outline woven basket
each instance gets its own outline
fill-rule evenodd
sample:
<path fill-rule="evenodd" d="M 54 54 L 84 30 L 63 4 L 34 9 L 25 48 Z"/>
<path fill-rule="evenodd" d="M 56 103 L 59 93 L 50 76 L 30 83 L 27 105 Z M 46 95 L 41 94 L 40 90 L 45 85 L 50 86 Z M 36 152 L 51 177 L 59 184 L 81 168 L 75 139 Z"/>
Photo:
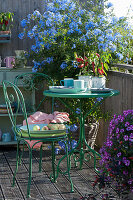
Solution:
<path fill-rule="evenodd" d="M 99 127 L 99 122 L 95 122 L 91 124 L 85 124 L 85 137 L 88 145 L 93 149 L 94 149 L 94 147 L 98 131 Z M 73 138 L 77 141 L 78 141 L 80 133 L 80 127 L 78 127 L 77 131 L 72 134 Z M 85 145 L 84 143 L 84 147 L 85 149 Z"/>

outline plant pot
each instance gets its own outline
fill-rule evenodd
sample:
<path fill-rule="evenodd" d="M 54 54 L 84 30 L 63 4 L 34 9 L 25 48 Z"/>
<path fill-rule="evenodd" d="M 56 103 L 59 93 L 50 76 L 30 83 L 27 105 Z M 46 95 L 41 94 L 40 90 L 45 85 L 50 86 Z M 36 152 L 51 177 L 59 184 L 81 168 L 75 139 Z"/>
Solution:
<path fill-rule="evenodd" d="M 84 125 L 85 127 L 85 137 L 88 145 L 93 149 L 94 149 L 94 147 L 98 131 L 99 127 L 99 122 L 95 121 L 97 122 L 94 122 L 90 124 L 86 124 Z M 73 132 L 73 138 L 78 141 L 80 133 L 80 128 L 79 126 L 76 132 Z M 84 145 L 83 147 L 86 148 L 84 147 L 88 148 Z"/>
<path fill-rule="evenodd" d="M 84 82 L 87 82 L 87 89 L 90 90 L 92 86 L 92 76 L 78 76 L 79 81 L 80 80 L 84 80 Z"/>
<path fill-rule="evenodd" d="M 27 62 L 27 61 L 24 55 L 25 53 L 25 51 L 23 50 L 15 50 L 16 57 L 15 58 L 15 67 L 22 67 L 20 68 L 24 67 L 25 67 L 25 66 Z"/>
<path fill-rule="evenodd" d="M 0 31 L 0 40 L 10 40 L 11 36 L 11 32 L 9 31 Z"/>
<path fill-rule="evenodd" d="M 25 51 L 23 50 L 15 50 L 15 53 L 17 58 L 21 58 L 22 57 L 22 53 L 23 55 Z"/>
<path fill-rule="evenodd" d="M 104 75 L 103 77 L 92 77 L 92 88 L 105 88 L 106 79 Z"/>

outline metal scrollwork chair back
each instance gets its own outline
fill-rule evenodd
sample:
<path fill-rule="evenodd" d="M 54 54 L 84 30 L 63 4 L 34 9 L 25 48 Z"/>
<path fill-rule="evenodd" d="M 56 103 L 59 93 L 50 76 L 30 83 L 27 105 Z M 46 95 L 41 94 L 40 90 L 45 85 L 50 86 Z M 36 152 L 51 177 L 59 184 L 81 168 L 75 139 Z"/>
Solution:
<path fill-rule="evenodd" d="M 22 88 L 23 90 L 23 95 L 26 96 L 27 94 L 27 97 L 30 93 L 31 91 L 32 104 L 30 101 L 30 106 L 27 102 L 26 104 L 27 108 L 31 109 L 29 111 L 27 110 L 29 113 L 30 111 L 34 112 L 40 109 L 40 111 L 42 110 L 44 111 L 47 107 L 47 105 L 45 109 L 44 108 L 44 103 L 46 99 L 47 98 L 43 95 L 43 91 L 50 85 L 53 86 L 54 84 L 53 80 L 47 75 L 42 73 L 36 72 L 30 72 L 26 73 L 23 73 L 15 77 L 14 84 Z M 53 112 L 54 110 L 54 98 L 52 98 L 52 101 L 51 103 L 50 101 L 51 99 L 48 99 L 49 103 L 50 102 L 49 106 L 50 108 L 51 106 L 50 112 Z M 36 100 L 37 98 L 38 102 L 36 102 L 35 98 Z M 40 100 L 39 98 L 40 96 Z M 26 101 L 26 98 L 25 99 Z M 47 110 L 46 111 L 47 113 Z"/>

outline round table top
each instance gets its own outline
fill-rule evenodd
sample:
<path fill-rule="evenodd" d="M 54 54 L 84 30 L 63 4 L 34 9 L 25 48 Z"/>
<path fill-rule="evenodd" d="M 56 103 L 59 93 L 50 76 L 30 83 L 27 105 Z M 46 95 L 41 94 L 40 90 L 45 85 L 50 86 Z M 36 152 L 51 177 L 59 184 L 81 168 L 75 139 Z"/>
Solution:
<path fill-rule="evenodd" d="M 46 96 L 52 97 L 65 98 L 91 98 L 104 97 L 108 97 L 115 96 L 119 94 L 119 91 L 117 90 L 112 90 L 109 92 L 92 92 L 94 93 L 90 92 L 78 93 L 74 94 L 76 93 L 72 94 L 64 93 L 65 94 L 61 93 L 53 92 L 49 90 L 47 90 L 42 93 Z"/>

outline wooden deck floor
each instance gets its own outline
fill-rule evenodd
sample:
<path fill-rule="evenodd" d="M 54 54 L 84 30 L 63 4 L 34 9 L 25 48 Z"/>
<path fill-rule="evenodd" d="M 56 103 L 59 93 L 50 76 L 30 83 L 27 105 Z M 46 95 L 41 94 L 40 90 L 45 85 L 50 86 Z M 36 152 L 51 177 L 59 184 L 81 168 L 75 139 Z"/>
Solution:
<path fill-rule="evenodd" d="M 39 154 L 36 150 L 33 155 L 33 171 L 31 187 L 31 196 L 30 200 L 79 200 L 87 194 L 94 193 L 92 185 L 95 179 L 96 174 L 93 169 L 93 165 L 90 163 L 84 163 L 82 170 L 75 169 L 72 163 L 71 176 L 72 180 L 74 184 L 74 193 L 70 193 L 70 183 L 68 179 L 67 175 L 59 175 L 56 183 L 51 183 L 49 178 L 51 171 L 51 158 L 48 152 L 43 151 L 43 162 L 42 166 L 43 168 L 41 173 L 38 172 Z M 13 188 L 11 185 L 16 162 L 16 147 L 0 147 L 0 200 L 20 200 L 27 199 L 26 197 L 28 177 L 28 151 L 25 152 L 23 158 L 22 163 L 19 168 L 16 178 L 16 184 Z M 65 169 L 65 162 L 63 162 L 61 167 Z M 102 199 L 99 194 L 96 199 Z M 58 161 L 60 156 L 58 154 L 56 163 Z M 117 197 L 112 199 L 118 200 Z"/>

